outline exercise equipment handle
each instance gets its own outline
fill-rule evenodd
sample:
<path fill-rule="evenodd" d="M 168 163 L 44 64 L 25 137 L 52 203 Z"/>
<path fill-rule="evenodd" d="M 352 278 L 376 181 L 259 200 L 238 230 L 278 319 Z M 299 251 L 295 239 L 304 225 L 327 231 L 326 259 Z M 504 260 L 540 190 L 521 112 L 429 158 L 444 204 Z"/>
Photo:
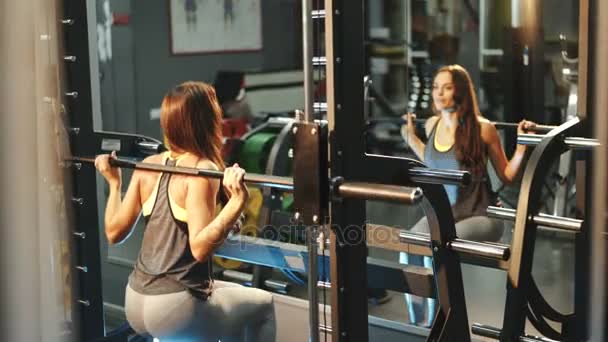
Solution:
<path fill-rule="evenodd" d="M 580 232 L 583 221 L 582 220 L 540 213 L 532 218 L 533 222 L 538 225 L 567 231 Z M 512 209 L 493 206 L 488 206 L 487 211 L 487 216 L 493 218 L 514 221 L 516 217 L 516 210 Z"/>
<path fill-rule="evenodd" d="M 448 243 L 448 247 L 452 250 L 461 254 L 467 254 L 476 257 L 482 257 L 504 261 L 508 260 L 510 256 L 510 250 L 509 246 L 492 243 L 484 243 L 456 238 Z M 421 246 L 430 246 L 431 242 L 429 234 L 414 233 L 405 231 L 401 231 L 399 234 L 399 239 L 401 243 L 404 243 Z"/>
<path fill-rule="evenodd" d="M 570 149 L 583 150 L 590 150 L 596 147 L 601 146 L 598 139 L 578 137 L 565 137 L 564 142 Z M 517 142 L 518 144 L 534 146 L 540 144 L 544 137 L 544 135 L 530 134 L 519 134 L 517 137 Z"/>
<path fill-rule="evenodd" d="M 435 184 L 448 184 L 464 186 L 471 184 L 472 180 L 471 173 L 467 171 L 455 170 L 434 169 L 422 167 L 413 167 L 408 170 L 408 174 L 411 180 L 418 183 Z"/>
<path fill-rule="evenodd" d="M 334 186 L 335 195 L 345 198 L 350 198 L 368 200 L 377 200 L 404 203 L 407 204 L 416 204 L 422 199 L 423 193 L 421 189 L 417 187 L 409 187 L 393 185 L 359 182 L 343 182 L 337 181 Z"/>

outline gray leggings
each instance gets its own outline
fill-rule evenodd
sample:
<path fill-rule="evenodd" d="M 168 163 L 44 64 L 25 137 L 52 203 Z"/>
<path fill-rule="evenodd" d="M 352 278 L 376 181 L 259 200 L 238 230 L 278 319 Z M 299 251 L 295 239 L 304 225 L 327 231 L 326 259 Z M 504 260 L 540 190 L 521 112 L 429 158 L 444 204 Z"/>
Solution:
<path fill-rule="evenodd" d="M 462 239 L 483 242 L 496 242 L 500 240 L 504 231 L 504 225 L 502 221 L 482 216 L 473 216 L 455 223 L 456 235 Z M 410 323 L 425 326 L 430 326 L 436 306 L 435 300 L 431 299 L 423 300 L 426 304 L 426 308 L 420 308 L 420 298 L 415 299 L 413 295 L 405 293 L 405 298 L 409 316 Z M 401 252 L 399 256 L 399 262 L 403 264 L 410 264 L 432 268 L 432 258 L 419 256 Z M 415 224 L 410 231 L 418 233 L 429 233 L 429 226 L 426 216 Z"/>
<path fill-rule="evenodd" d="M 214 281 L 212 295 L 205 301 L 199 300 L 186 291 L 160 295 L 143 295 L 126 286 L 125 308 L 127 319 L 134 330 L 140 334 L 150 335 L 159 339 L 163 342 L 181 342 L 202 341 L 217 342 L 220 338 L 222 342 L 243 341 L 275 341 L 275 315 L 272 295 L 265 291 L 228 282 Z"/>

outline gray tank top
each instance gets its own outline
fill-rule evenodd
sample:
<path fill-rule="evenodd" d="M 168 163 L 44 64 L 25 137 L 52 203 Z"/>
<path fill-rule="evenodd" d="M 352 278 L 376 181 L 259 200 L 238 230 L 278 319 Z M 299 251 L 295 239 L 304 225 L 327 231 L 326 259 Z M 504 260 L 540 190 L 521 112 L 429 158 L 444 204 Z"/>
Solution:
<path fill-rule="evenodd" d="M 469 186 L 461 187 L 454 185 L 444 185 L 447 194 L 451 205 L 453 214 L 455 221 L 460 221 L 466 218 L 474 216 L 485 216 L 488 205 L 496 205 L 497 201 L 497 196 L 492 190 L 486 168 L 483 168 L 482 174 L 474 174 L 472 170 L 469 170 L 461 166 L 457 158 L 453 145 L 449 150 L 444 152 L 438 151 L 435 147 L 435 136 L 440 118 L 435 124 L 431 132 L 424 150 L 424 157 L 425 163 L 428 167 L 433 168 L 463 170 L 471 172 L 473 180 Z M 484 166 L 487 161 L 487 150 L 484 146 Z"/>
<path fill-rule="evenodd" d="M 135 267 L 129 278 L 129 284 L 132 289 L 142 294 L 153 295 L 172 293 L 186 290 L 203 301 L 210 295 L 212 282 L 211 275 L 211 257 L 204 263 L 199 263 L 193 256 L 190 249 L 187 223 L 179 221 L 175 218 L 171 210 L 168 193 L 168 185 L 171 177 L 170 173 L 163 173 L 160 180 L 154 205 L 150 215 L 145 217 L 145 230 L 141 250 Z M 174 166 L 176 161 L 168 159 L 165 165 Z"/>

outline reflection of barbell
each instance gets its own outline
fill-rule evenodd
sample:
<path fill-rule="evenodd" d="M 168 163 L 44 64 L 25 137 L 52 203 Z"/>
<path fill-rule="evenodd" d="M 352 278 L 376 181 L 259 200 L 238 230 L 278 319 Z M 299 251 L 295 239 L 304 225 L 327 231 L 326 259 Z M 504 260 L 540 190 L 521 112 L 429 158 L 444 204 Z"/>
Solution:
<path fill-rule="evenodd" d="M 397 125 L 403 125 L 407 123 L 403 118 L 399 117 L 379 117 L 368 120 L 368 126 L 371 126 L 382 123 L 389 123 Z M 530 131 L 534 131 L 540 133 L 547 133 L 558 126 L 546 125 L 536 125 L 528 129 Z M 519 123 L 501 122 L 491 122 L 496 128 L 501 129 L 517 129 Z M 414 121 L 417 124 L 424 124 L 427 119 L 415 118 Z"/>
<path fill-rule="evenodd" d="M 365 99 L 368 100 L 372 98 L 376 100 L 378 104 L 385 112 L 391 115 L 387 117 L 380 117 L 370 118 L 367 122 L 368 128 L 379 123 L 392 123 L 396 125 L 403 125 L 407 123 L 391 105 L 384 95 L 377 91 L 369 79 L 364 79 L 364 86 L 367 91 L 365 93 Z M 519 123 L 501 122 L 491 122 L 497 129 L 517 129 Z M 539 133 L 546 133 L 558 126 L 544 125 L 537 125 L 533 128 L 527 130 Z M 414 120 L 416 124 L 424 124 L 427 119 L 415 118 Z M 327 104 L 318 104 L 317 110 L 327 110 Z"/>

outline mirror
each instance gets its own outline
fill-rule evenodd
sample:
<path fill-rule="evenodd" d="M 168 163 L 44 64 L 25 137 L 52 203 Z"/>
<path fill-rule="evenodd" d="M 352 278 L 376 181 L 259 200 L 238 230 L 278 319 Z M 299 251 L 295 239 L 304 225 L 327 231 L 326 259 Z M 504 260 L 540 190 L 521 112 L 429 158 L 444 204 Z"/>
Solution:
<path fill-rule="evenodd" d="M 96 46 L 94 54 L 97 58 L 100 118 L 95 130 L 134 133 L 162 140 L 159 120 L 161 99 L 171 87 L 189 79 L 215 84 L 227 120 L 223 132 L 228 140 L 248 136 L 250 143 L 240 147 L 256 156 L 242 161 L 250 172 L 290 175 L 289 124 L 281 119 L 304 107 L 301 6 L 299 0 L 218 0 L 155 0 L 143 1 L 93 0 L 96 20 L 91 28 Z M 366 62 L 370 83 L 366 110 L 369 121 L 381 118 L 398 119 L 401 114 L 412 110 L 421 120 L 432 116 L 432 84 L 435 71 L 444 64 L 459 64 L 467 69 L 473 81 L 481 112 L 490 120 L 516 122 L 524 117 L 544 124 L 558 124 L 576 114 L 577 80 L 578 1 L 542 0 L 537 7 L 524 5 L 526 1 L 461 0 L 375 0 L 366 2 Z M 104 299 L 108 326 L 121 322 L 124 288 L 141 244 L 143 225 L 141 219 L 131 238 L 121 245 L 110 246 L 102 239 L 103 279 Z M 284 242 L 303 242 L 302 230 L 290 224 L 292 198 L 287 194 L 258 192 L 252 205 L 252 226 L 266 219 L 267 224 L 287 227 L 287 231 L 257 231 L 261 236 Z M 367 153 L 416 158 L 401 137 L 399 123 L 381 122 L 370 125 L 367 138 Z M 369 202 L 367 209 L 369 222 L 409 228 L 421 218 L 422 211 Z M 405 323 L 407 314 L 402 294 L 394 295 L 388 306 L 370 306 L 370 314 Z M 493 189 L 502 193 L 502 202 L 512 206 L 517 197 L 517 188 L 502 187 L 489 167 Z M 272 274 L 284 283 L 299 284 L 296 293 L 302 297 L 302 275 L 279 272 Z M 395 253 L 370 248 L 370 256 L 397 262 L 400 257 Z M 515 144 L 513 132 L 499 132 L 509 156 Z M 536 36 L 524 30 L 531 21 L 538 24 Z M 242 271 L 241 265 L 224 261 L 223 267 Z M 488 274 L 465 269 L 473 280 Z M 98 196 L 101 214 L 105 205 L 106 192 Z M 490 274 L 492 280 L 504 285 L 504 279 Z M 523 74 L 535 77 L 527 81 L 516 77 Z M 323 27 L 319 26 L 314 36 L 322 36 Z M 418 127 L 418 135 L 424 139 L 424 129 Z M 317 70 L 316 79 L 323 79 L 323 72 Z M 271 282 L 277 289 L 281 292 L 280 282 Z M 98 178 L 98 189 L 104 189 L 102 180 Z M 548 186 L 552 191 L 557 187 L 554 181 Z M 537 42 L 526 49 L 524 42 Z M 571 195 L 571 187 L 565 190 L 566 197 Z M 565 261 L 569 255 L 565 251 L 561 256 Z M 370 296 L 370 302 L 383 297 Z M 321 85 L 317 94 L 324 93 Z"/>
<path fill-rule="evenodd" d="M 427 140 L 424 122 L 433 115 L 433 78 L 439 67 L 458 63 L 467 70 L 474 85 L 480 111 L 486 119 L 496 122 L 518 122 L 524 118 L 540 124 L 558 125 L 576 116 L 579 19 L 579 1 L 515 1 L 467 0 L 460 1 L 422 0 L 367 1 L 367 61 L 369 81 L 365 83 L 367 96 L 365 101 L 368 124 L 366 147 L 368 153 L 419 159 L 407 143 L 400 130 L 400 116 L 410 111 L 417 115 L 416 135 L 425 143 L 439 145 Z M 463 265 L 466 294 L 475 293 L 474 297 L 467 297 L 470 321 L 474 322 L 478 318 L 500 325 L 504 297 L 491 295 L 486 291 L 504 288 L 504 276 L 493 270 Z M 566 307 L 571 306 L 570 275 L 572 271 L 572 237 L 546 234 L 538 240 L 538 248 L 560 256 L 556 258 L 541 258 L 540 262 L 554 270 L 543 285 L 560 294 L 551 299 Z M 575 187 L 572 154 L 566 154 L 560 162 L 550 166 L 556 176 L 547 180 L 543 190 L 544 206 L 541 212 L 573 217 Z M 369 309 L 381 317 L 423 326 L 429 324 L 428 302 L 388 291 L 390 302 Z M 418 230 L 423 214 L 419 208 L 407 208 L 367 202 L 368 222 L 409 229 Z M 502 205 L 508 208 L 516 208 L 520 183 L 503 184 L 494 171 L 492 163 L 487 162 L 488 178 Z M 430 262 L 413 261 L 411 256 L 391 250 L 371 247 L 369 256 L 416 265 L 430 267 Z M 516 138 L 515 129 L 497 131 L 508 158 L 514 153 Z M 510 243 L 512 223 L 506 222 L 502 239 L 491 242 Z M 465 231 L 463 219 L 456 228 L 460 235 Z M 485 223 L 476 222 L 478 231 L 488 228 Z M 383 300 L 387 295 L 381 292 L 375 296 Z"/>

